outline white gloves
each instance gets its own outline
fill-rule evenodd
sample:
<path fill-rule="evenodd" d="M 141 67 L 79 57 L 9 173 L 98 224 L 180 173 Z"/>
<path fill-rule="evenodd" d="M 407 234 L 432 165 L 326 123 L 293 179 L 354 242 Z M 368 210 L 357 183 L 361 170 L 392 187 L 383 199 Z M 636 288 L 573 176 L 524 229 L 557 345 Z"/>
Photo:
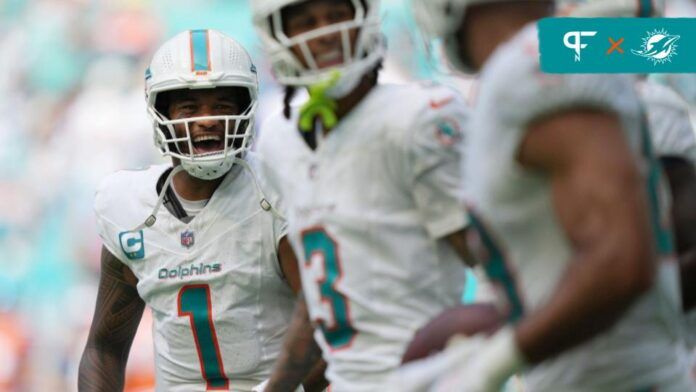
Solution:
<path fill-rule="evenodd" d="M 385 387 L 386 391 L 403 392 L 500 392 L 506 382 L 513 374 L 524 366 L 524 360 L 516 345 L 513 328 L 505 327 L 489 338 L 482 335 L 478 335 L 471 337 L 454 337 L 443 352 L 427 358 L 404 365 L 393 374 Z"/>

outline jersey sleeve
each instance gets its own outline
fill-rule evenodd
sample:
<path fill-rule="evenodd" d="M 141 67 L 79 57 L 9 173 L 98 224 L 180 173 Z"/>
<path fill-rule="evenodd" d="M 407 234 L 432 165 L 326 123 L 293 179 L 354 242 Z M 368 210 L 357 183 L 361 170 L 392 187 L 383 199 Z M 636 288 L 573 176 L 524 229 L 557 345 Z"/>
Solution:
<path fill-rule="evenodd" d="M 469 115 L 469 107 L 456 92 L 440 87 L 419 112 L 405 142 L 406 156 L 410 170 L 409 174 L 409 187 L 419 213 L 429 235 L 433 238 L 440 238 L 464 228 L 468 221 L 460 196 L 461 182 L 461 156 L 463 148 L 465 129 Z"/>
<path fill-rule="evenodd" d="M 504 138 L 513 138 L 511 145 L 515 150 L 530 123 L 546 116 L 566 110 L 580 108 L 595 109 L 619 114 L 624 128 L 634 128 L 641 115 L 635 89 L 635 77 L 630 75 L 608 74 L 549 74 L 541 72 L 539 62 L 538 38 L 535 26 L 530 25 L 496 52 L 482 74 L 482 90 L 479 99 L 487 102 L 488 112 L 494 112 L 499 121 L 499 128 L 519 133 L 514 135 L 500 135 Z"/>
<path fill-rule="evenodd" d="M 119 231 L 116 224 L 108 217 L 111 203 L 113 202 L 109 196 L 113 193 L 109 191 L 110 185 L 110 178 L 107 178 L 99 185 L 96 191 L 95 196 L 94 210 L 98 234 L 101 238 L 104 246 L 111 254 L 122 262 L 127 259 L 124 252 L 123 252 L 119 243 Z"/>
<path fill-rule="evenodd" d="M 696 165 L 696 135 L 693 130 L 688 105 L 678 94 L 667 87 L 654 82 L 645 82 L 640 84 L 639 92 L 646 109 L 650 128 L 650 132 L 657 156 L 669 156 L 683 158 Z"/>

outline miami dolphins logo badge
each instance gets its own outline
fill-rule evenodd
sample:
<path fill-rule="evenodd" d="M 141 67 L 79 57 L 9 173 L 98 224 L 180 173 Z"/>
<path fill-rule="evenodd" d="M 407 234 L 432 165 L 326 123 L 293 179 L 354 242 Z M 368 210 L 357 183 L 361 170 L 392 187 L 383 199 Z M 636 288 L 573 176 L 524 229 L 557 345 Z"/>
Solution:
<path fill-rule="evenodd" d="M 676 42 L 680 39 L 680 35 L 670 35 L 665 29 L 648 32 L 647 37 L 643 39 L 643 43 L 640 50 L 632 50 L 633 54 L 646 58 L 653 62 L 654 65 L 671 62 L 671 58 L 677 54 L 677 46 Z"/>

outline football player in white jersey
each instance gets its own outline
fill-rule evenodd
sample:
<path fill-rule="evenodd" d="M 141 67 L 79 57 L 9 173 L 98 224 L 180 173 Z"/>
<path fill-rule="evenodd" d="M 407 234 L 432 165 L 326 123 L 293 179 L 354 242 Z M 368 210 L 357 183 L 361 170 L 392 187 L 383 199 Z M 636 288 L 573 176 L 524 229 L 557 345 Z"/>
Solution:
<path fill-rule="evenodd" d="M 79 391 L 117 391 L 123 388 L 125 367 L 130 347 L 145 305 L 152 309 L 157 391 L 247 391 L 269 375 L 291 316 L 295 290 L 299 290 L 297 263 L 285 238 L 286 222 L 276 209 L 280 207 L 279 193 L 263 175 L 262 161 L 248 150 L 257 102 L 257 74 L 249 55 L 239 43 L 215 30 L 190 30 L 174 36 L 157 51 L 145 75 L 147 108 L 152 118 L 155 144 L 162 154 L 172 158 L 173 165 L 158 165 L 142 170 L 118 172 L 106 178 L 97 190 L 95 205 L 98 229 L 103 241 L 101 280 L 93 321 L 79 371 Z"/>
<path fill-rule="evenodd" d="M 676 91 L 649 78 L 638 81 L 638 91 L 648 118 L 650 132 L 655 150 L 670 186 L 672 219 L 676 248 L 680 264 L 680 283 L 682 294 L 682 305 L 687 317 L 686 324 L 687 346 L 693 349 L 696 343 L 696 134 L 692 126 L 688 104 Z M 601 0 L 562 0 L 558 7 L 558 14 L 563 16 L 602 17 L 662 16 L 667 5 L 662 1 L 654 1 L 631 4 L 612 1 L 608 2 Z"/>
<path fill-rule="evenodd" d="M 460 236 L 468 220 L 458 201 L 460 146 L 468 112 L 455 92 L 439 86 L 376 84 L 384 49 L 379 20 L 379 0 L 256 0 L 252 2 L 255 23 L 271 59 L 277 79 L 288 87 L 308 87 L 311 99 L 299 110 L 287 106 L 284 116 L 279 115 L 264 123 L 257 149 L 281 173 L 283 197 L 288 207 L 289 236 L 299 259 L 305 303 L 297 308 L 307 310 L 316 329 L 315 338 L 328 365 L 326 374 L 333 391 L 376 391 L 398 364 L 415 331 L 441 310 L 459 303 L 464 281 L 464 264 L 448 239 Z M 283 391 L 294 387 L 316 361 L 318 350 L 311 338 L 289 330 L 285 348 L 265 391 Z"/>
<path fill-rule="evenodd" d="M 473 229 L 469 246 L 499 287 L 510 323 L 492 336 L 457 340 L 442 356 L 426 361 L 437 377 L 434 390 L 495 391 L 515 372 L 525 372 L 526 387 L 533 391 L 694 390 L 681 344 L 679 278 L 662 190 L 661 174 L 632 77 L 617 75 L 544 74 L 540 72 L 536 20 L 554 14 L 552 0 L 415 0 L 416 15 L 424 32 L 441 39 L 449 61 L 463 71 L 483 69 L 466 153 L 465 192 Z M 415 374 L 422 362 L 404 369 L 402 375 Z M 450 371 L 441 373 L 437 361 Z"/>

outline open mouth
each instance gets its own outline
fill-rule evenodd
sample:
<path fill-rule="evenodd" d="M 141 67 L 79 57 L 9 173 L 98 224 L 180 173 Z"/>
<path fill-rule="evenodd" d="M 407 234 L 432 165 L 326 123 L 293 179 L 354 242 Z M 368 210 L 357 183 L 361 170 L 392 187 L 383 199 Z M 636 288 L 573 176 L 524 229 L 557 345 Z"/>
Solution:
<path fill-rule="evenodd" d="M 318 68 L 321 69 L 339 65 L 343 64 L 344 59 L 343 58 L 343 54 L 342 50 L 333 50 L 323 54 L 316 55 L 316 63 Z"/>
<path fill-rule="evenodd" d="M 220 152 L 224 149 L 224 138 L 220 135 L 212 134 L 207 135 L 202 135 L 194 137 L 192 141 L 194 151 L 194 155 L 203 155 Z"/>

